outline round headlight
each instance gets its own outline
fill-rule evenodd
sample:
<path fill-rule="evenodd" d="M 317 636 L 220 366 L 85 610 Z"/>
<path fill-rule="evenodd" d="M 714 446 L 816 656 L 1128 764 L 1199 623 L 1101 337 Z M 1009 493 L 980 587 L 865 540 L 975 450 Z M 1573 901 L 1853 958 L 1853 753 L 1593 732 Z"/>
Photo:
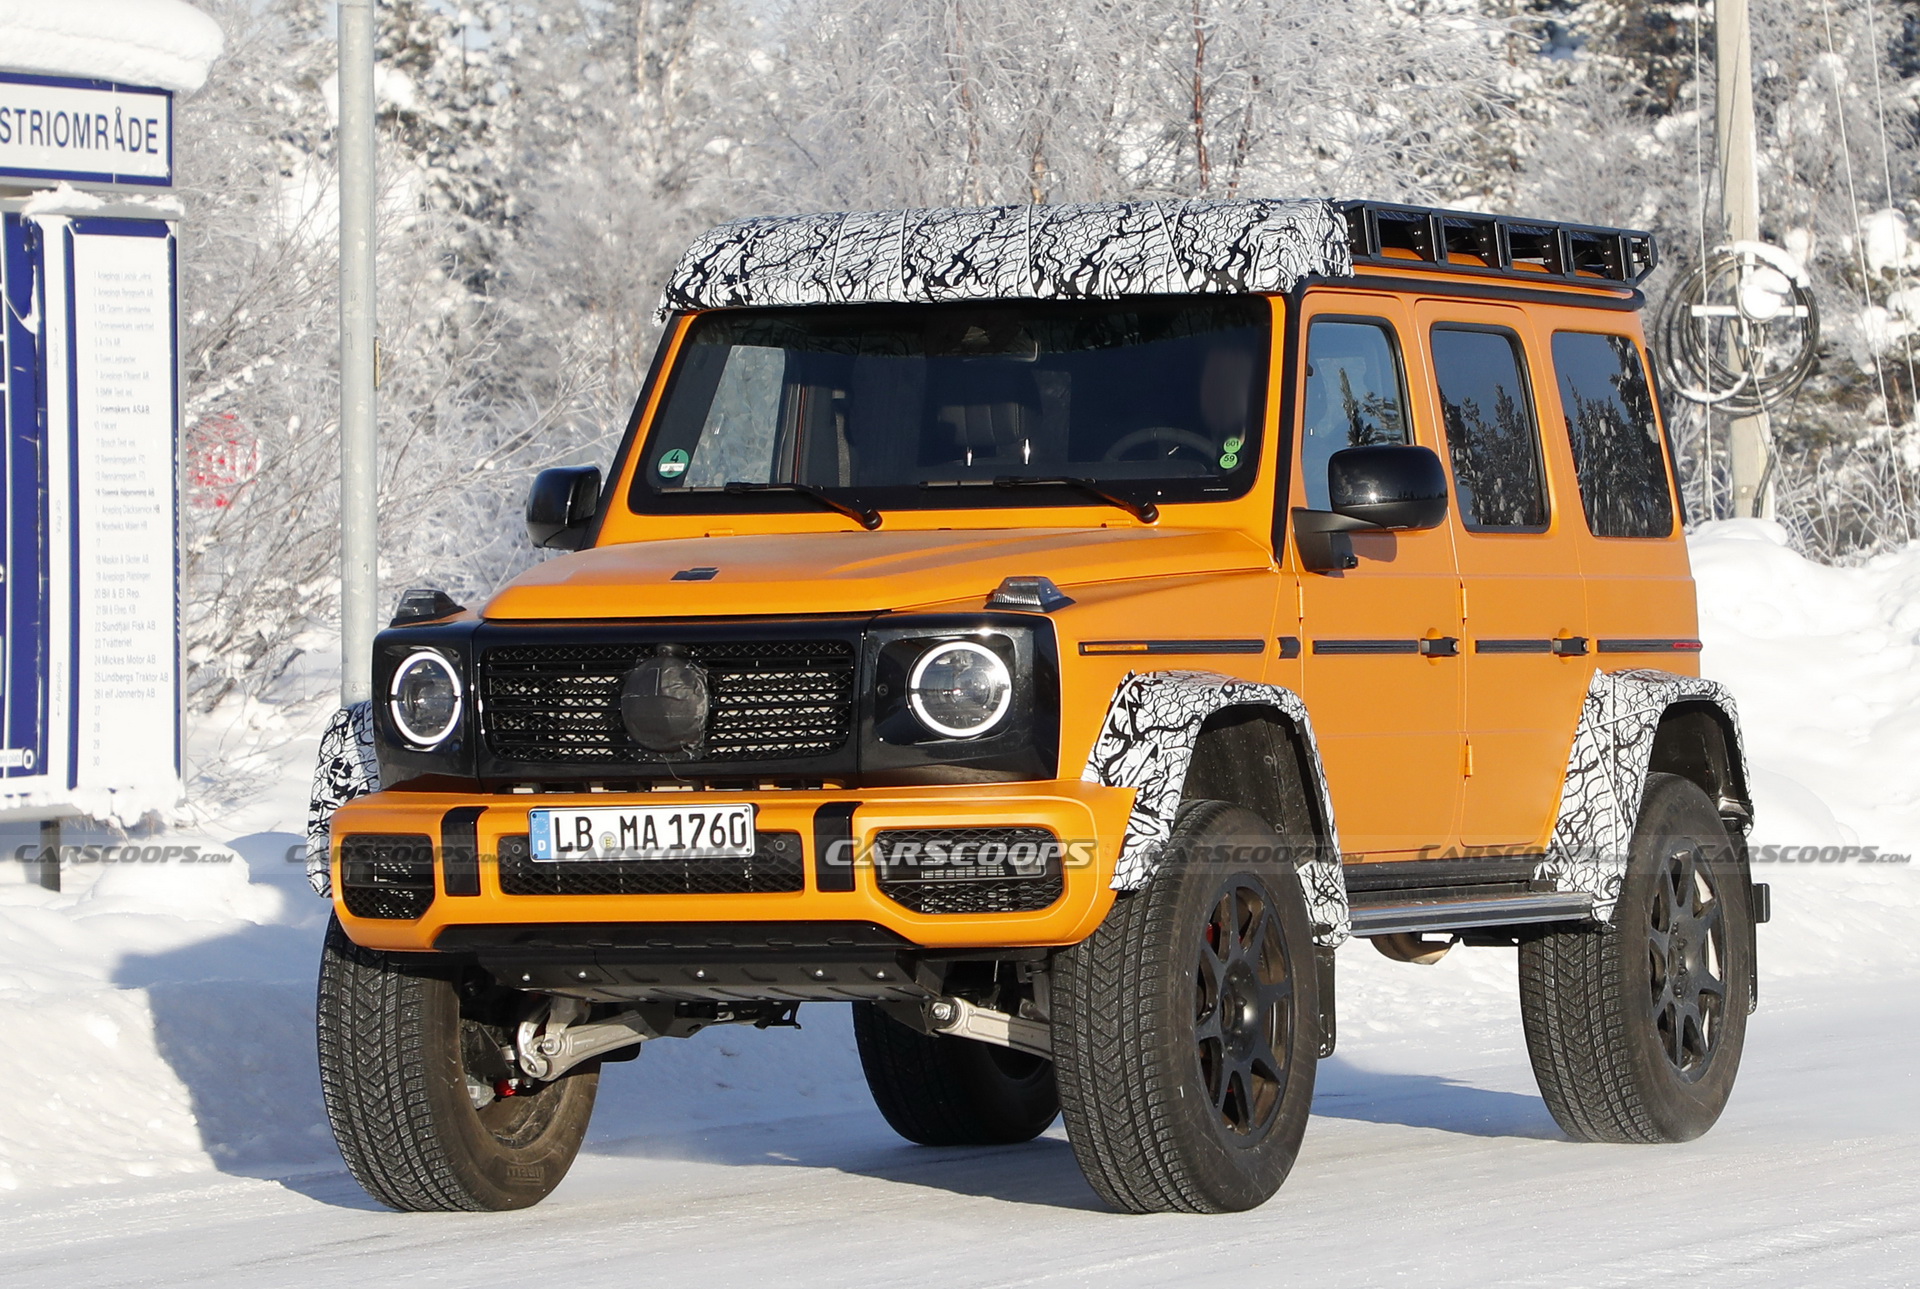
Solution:
<path fill-rule="evenodd" d="M 460 680 L 452 664 L 442 654 L 422 650 L 407 657 L 395 671 L 390 688 L 390 712 L 398 730 L 408 741 L 418 746 L 434 746 L 445 740 L 452 732 L 459 719 L 462 693 Z"/>
<path fill-rule="evenodd" d="M 976 737 L 995 727 L 1011 706 L 1013 687 L 1008 667 L 999 655 L 978 643 L 954 642 L 935 646 L 920 657 L 909 675 L 908 698 L 913 714 L 928 730 L 953 738 Z"/>

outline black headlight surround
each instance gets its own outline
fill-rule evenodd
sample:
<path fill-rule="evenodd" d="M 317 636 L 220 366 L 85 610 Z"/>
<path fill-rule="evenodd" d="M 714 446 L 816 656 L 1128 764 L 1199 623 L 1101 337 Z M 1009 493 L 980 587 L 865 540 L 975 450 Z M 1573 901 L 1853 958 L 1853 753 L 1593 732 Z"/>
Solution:
<path fill-rule="evenodd" d="M 474 750 L 478 725 L 472 666 L 472 637 L 477 624 L 472 619 L 431 625 L 391 628 L 376 635 L 373 650 L 373 711 L 376 753 L 380 764 L 382 787 L 405 787 L 421 790 L 476 788 Z M 395 721 L 389 704 L 395 674 L 409 657 L 426 650 L 441 654 L 460 681 L 460 713 L 449 736 L 429 749 L 412 742 Z"/>
<path fill-rule="evenodd" d="M 1052 623 L 1040 615 L 977 613 L 949 615 L 880 615 L 868 628 L 862 678 L 864 694 L 860 763 L 862 782 L 875 785 L 1018 781 L 1054 777 L 1058 759 L 1059 691 L 1057 652 Z M 1009 711 L 986 733 L 971 737 L 949 737 L 930 730 L 909 710 L 908 681 L 915 663 L 930 649 L 959 640 L 990 649 L 1006 663 L 1014 684 Z"/>

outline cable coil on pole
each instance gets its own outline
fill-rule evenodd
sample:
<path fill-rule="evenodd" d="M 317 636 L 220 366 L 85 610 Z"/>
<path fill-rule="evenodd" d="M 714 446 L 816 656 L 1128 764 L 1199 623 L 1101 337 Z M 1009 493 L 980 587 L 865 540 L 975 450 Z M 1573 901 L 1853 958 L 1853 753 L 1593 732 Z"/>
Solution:
<path fill-rule="evenodd" d="M 1659 361 L 1672 390 L 1687 399 L 1736 416 L 1760 413 L 1792 395 L 1814 370 L 1818 361 L 1819 317 L 1810 277 L 1794 258 L 1781 249 L 1763 243 L 1742 241 L 1718 248 L 1671 290 L 1656 319 Z"/>

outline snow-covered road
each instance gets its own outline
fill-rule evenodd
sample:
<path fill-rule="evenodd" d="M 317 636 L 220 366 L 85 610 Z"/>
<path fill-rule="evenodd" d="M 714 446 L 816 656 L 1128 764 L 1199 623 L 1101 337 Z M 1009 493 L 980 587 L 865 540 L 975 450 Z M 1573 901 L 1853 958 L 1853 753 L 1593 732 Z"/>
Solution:
<path fill-rule="evenodd" d="M 16 1284 L 116 1286 L 559 1284 L 1129 1284 L 1210 1283 L 1247 1273 L 1259 1284 L 1633 1284 L 1690 1275 L 1712 1284 L 1913 1284 L 1920 1267 L 1920 992 L 1913 979 L 1799 981 L 1773 990 L 1752 1026 L 1745 1069 L 1728 1115 L 1706 1139 L 1679 1147 L 1587 1147 L 1562 1140 L 1533 1090 L 1512 1007 L 1498 986 L 1511 972 L 1512 951 L 1482 950 L 1469 966 L 1428 970 L 1355 960 L 1361 995 L 1436 1018 L 1417 1039 L 1356 1016 L 1342 1055 L 1324 1066 L 1308 1143 L 1287 1187 L 1261 1211 L 1231 1217 L 1120 1217 L 1104 1211 L 1081 1179 L 1059 1130 L 1026 1147 L 933 1151 L 904 1145 L 856 1101 L 807 1117 L 686 1129 L 646 1126 L 645 1085 L 674 1071 L 612 1067 L 607 1122 L 561 1189 L 540 1209 L 509 1215 L 400 1215 L 377 1209 L 342 1172 L 321 1170 L 277 1181 L 216 1175 L 47 1192 L 0 1206 L 1 1278 Z M 843 1010 L 822 1007 L 806 1035 L 757 1035 L 769 1058 L 823 1058 L 846 1074 Z"/>

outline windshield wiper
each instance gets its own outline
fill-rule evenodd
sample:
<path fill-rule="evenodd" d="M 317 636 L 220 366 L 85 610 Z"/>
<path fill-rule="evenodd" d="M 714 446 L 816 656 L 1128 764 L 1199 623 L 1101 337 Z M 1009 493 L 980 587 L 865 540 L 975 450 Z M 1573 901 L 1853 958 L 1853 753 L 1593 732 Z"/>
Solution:
<path fill-rule="evenodd" d="M 859 523 L 863 528 L 871 531 L 881 527 L 883 519 L 879 512 L 869 507 L 860 506 L 841 501 L 829 495 L 823 490 L 807 484 L 786 482 L 754 482 L 732 481 L 725 484 L 723 490 L 729 496 L 739 496 L 760 493 L 785 493 L 808 498 Z"/>
<path fill-rule="evenodd" d="M 1062 476 L 1048 477 L 1000 476 L 993 479 L 993 486 L 1006 489 L 1047 486 L 1068 488 L 1130 513 L 1144 524 L 1156 523 L 1159 515 L 1157 506 L 1152 501 L 1134 501 L 1107 490 L 1092 479 Z"/>

